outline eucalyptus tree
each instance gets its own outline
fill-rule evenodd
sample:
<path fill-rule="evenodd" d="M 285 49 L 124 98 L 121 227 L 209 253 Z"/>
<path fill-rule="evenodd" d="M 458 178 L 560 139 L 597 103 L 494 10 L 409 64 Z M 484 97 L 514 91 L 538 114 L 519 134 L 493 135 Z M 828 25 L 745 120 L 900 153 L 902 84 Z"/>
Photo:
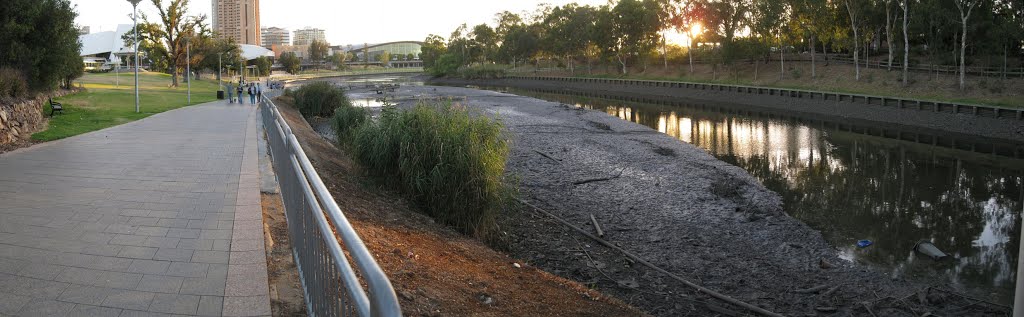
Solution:
<path fill-rule="evenodd" d="M 164 58 L 168 61 L 169 71 L 172 78 L 171 86 L 178 87 L 178 74 L 180 67 L 186 63 L 185 59 L 186 51 L 186 40 L 193 38 L 197 35 L 197 29 L 205 24 L 206 15 L 192 16 L 187 16 L 188 6 L 189 0 L 171 0 L 166 7 L 163 4 L 163 0 L 152 0 L 152 4 L 157 7 L 158 14 L 162 28 L 158 34 L 167 49 L 161 52 L 165 54 Z"/>
<path fill-rule="evenodd" d="M 966 51 L 968 27 L 968 20 L 974 8 L 977 7 L 981 0 L 953 0 L 960 14 L 960 21 L 962 28 L 962 34 L 960 44 L 960 67 L 959 86 L 961 90 L 965 90 L 966 55 Z"/>
<path fill-rule="evenodd" d="M 615 40 L 615 45 L 611 47 L 614 51 L 614 55 L 621 67 L 623 75 L 628 73 L 628 63 L 631 58 L 639 58 L 643 53 L 651 51 L 657 45 L 658 33 L 660 29 L 658 13 L 650 9 L 656 5 L 654 0 L 620 0 L 612 10 L 612 19 L 614 23 L 612 30 L 612 34 Z"/>
<path fill-rule="evenodd" d="M 898 0 L 903 13 L 902 26 L 904 43 L 904 47 L 902 77 L 902 82 L 905 87 L 909 84 L 908 78 L 909 64 L 909 46 L 910 48 L 908 31 L 909 27 L 909 0 Z M 890 50 L 890 69 L 891 67 L 891 56 L 892 54 Z"/>
<path fill-rule="evenodd" d="M 853 39 L 852 41 L 854 45 L 853 52 L 853 60 L 855 67 L 855 80 L 859 81 L 860 77 L 860 69 L 858 61 L 859 53 L 859 38 L 858 33 L 861 5 L 860 1 L 856 0 L 843 0 L 848 14 L 853 35 Z"/>

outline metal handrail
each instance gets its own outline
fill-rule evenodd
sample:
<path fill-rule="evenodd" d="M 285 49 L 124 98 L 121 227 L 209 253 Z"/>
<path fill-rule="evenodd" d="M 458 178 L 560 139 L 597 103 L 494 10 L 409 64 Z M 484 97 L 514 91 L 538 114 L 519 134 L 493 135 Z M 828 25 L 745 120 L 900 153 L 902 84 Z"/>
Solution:
<path fill-rule="evenodd" d="M 261 112 L 274 167 L 280 184 L 294 257 L 302 283 L 308 312 L 314 316 L 356 315 L 366 317 L 382 317 L 401 316 L 401 310 L 392 285 L 329 192 L 308 158 L 290 127 L 281 115 L 277 107 L 268 96 L 261 101 Z M 353 262 L 359 274 L 352 267 Z M 361 282 L 366 282 L 365 290 Z"/>

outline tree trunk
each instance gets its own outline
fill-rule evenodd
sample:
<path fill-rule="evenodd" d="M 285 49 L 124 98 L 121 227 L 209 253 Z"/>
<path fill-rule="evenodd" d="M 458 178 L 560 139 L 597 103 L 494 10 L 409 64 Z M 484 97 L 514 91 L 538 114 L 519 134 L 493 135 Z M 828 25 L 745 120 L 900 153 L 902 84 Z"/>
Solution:
<path fill-rule="evenodd" d="M 623 75 L 626 75 L 627 73 L 627 64 L 626 64 L 624 56 L 621 56 L 621 54 L 616 56 L 621 66 L 621 70 Z"/>
<path fill-rule="evenodd" d="M 1002 79 L 1006 80 L 1007 66 L 1007 46 L 1004 42 L 1004 54 L 1002 74 Z"/>
<path fill-rule="evenodd" d="M 904 48 L 903 71 L 903 85 L 908 87 L 909 55 L 909 41 L 908 32 L 909 22 L 908 18 L 909 6 L 909 0 L 903 0 L 903 26 Z"/>
<path fill-rule="evenodd" d="M 692 76 L 694 71 L 693 60 L 693 47 L 692 38 L 691 40 L 690 47 L 688 52 L 689 58 L 689 65 L 690 75 Z"/>
<path fill-rule="evenodd" d="M 966 67 L 965 58 L 966 48 L 967 26 L 967 18 L 965 15 L 962 19 L 962 37 L 960 51 L 960 67 L 959 84 L 962 91 L 965 89 L 965 77 Z"/>
<path fill-rule="evenodd" d="M 824 42 L 822 42 L 823 52 L 825 59 L 826 63 L 825 66 L 829 66 L 830 64 L 830 60 L 827 48 L 828 48 L 827 44 Z"/>
<path fill-rule="evenodd" d="M 667 55 L 667 42 L 665 38 L 664 34 L 662 34 L 662 51 L 664 67 L 665 70 L 668 70 Z"/>
<path fill-rule="evenodd" d="M 894 56 L 894 48 L 893 35 L 892 28 L 893 30 L 891 19 L 892 21 L 891 4 L 892 0 L 887 0 L 885 5 L 886 13 L 886 39 L 888 46 L 888 61 L 887 70 L 891 72 Z"/>
<path fill-rule="evenodd" d="M 779 36 L 780 42 L 780 74 L 779 79 L 782 80 L 784 79 L 785 68 L 784 65 L 784 52 L 785 46 L 782 40 L 781 31 Z"/>
<path fill-rule="evenodd" d="M 851 24 L 851 28 L 854 33 L 854 38 L 852 39 L 854 44 L 853 54 L 855 69 L 855 80 L 859 81 L 860 75 L 860 70 L 858 61 L 859 47 L 858 35 L 858 31 L 856 23 L 856 14 L 851 5 L 850 0 L 846 0 L 845 2 L 849 15 Z"/>
<path fill-rule="evenodd" d="M 816 36 L 812 35 L 810 40 L 811 40 L 810 46 L 811 50 L 811 69 L 812 73 L 811 75 L 812 79 L 817 77 L 816 76 L 816 62 L 815 64 L 816 58 L 816 53 L 815 48 L 816 50 L 815 44 Z"/>

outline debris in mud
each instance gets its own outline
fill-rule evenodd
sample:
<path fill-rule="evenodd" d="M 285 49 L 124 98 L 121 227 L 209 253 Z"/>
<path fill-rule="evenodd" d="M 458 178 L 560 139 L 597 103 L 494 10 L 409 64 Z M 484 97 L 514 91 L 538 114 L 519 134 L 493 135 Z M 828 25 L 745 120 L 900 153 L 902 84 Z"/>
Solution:
<path fill-rule="evenodd" d="M 639 283 L 638 282 L 635 278 L 631 277 L 629 278 L 617 281 L 618 285 L 622 286 L 623 287 L 631 289 L 635 289 L 639 287 Z"/>
<path fill-rule="evenodd" d="M 926 241 L 920 241 L 916 246 L 915 244 L 914 250 L 927 256 L 935 260 L 940 260 L 947 257 L 948 255 L 938 249 L 935 245 L 930 242 Z"/>
<path fill-rule="evenodd" d="M 600 130 L 608 131 L 612 131 L 612 129 L 609 124 L 598 122 L 592 121 L 588 121 L 588 125 L 589 125 Z"/>
<path fill-rule="evenodd" d="M 866 240 L 861 240 L 857 241 L 857 247 L 860 248 L 865 248 L 874 244 L 871 240 L 864 239 Z"/>
<path fill-rule="evenodd" d="M 673 157 L 677 157 L 678 155 L 675 151 L 675 150 L 668 148 L 659 146 L 654 149 L 654 153 L 664 156 Z"/>
<path fill-rule="evenodd" d="M 624 171 L 625 167 L 619 170 L 619 172 L 615 176 L 609 177 L 595 178 L 578 181 L 573 182 L 574 185 L 580 185 L 594 182 L 598 182 L 612 180 L 620 177 Z"/>

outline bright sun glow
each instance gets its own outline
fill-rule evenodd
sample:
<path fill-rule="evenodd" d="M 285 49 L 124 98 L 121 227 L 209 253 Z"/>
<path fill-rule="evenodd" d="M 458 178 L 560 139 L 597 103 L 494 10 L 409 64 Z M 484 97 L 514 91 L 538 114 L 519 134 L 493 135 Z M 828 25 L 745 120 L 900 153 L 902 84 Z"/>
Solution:
<path fill-rule="evenodd" d="M 698 22 L 696 22 L 690 27 L 689 32 L 678 33 L 680 32 L 666 32 L 665 36 L 667 43 L 674 45 L 685 47 L 689 47 L 691 40 L 689 34 L 700 34 L 703 30 L 702 25 Z"/>

